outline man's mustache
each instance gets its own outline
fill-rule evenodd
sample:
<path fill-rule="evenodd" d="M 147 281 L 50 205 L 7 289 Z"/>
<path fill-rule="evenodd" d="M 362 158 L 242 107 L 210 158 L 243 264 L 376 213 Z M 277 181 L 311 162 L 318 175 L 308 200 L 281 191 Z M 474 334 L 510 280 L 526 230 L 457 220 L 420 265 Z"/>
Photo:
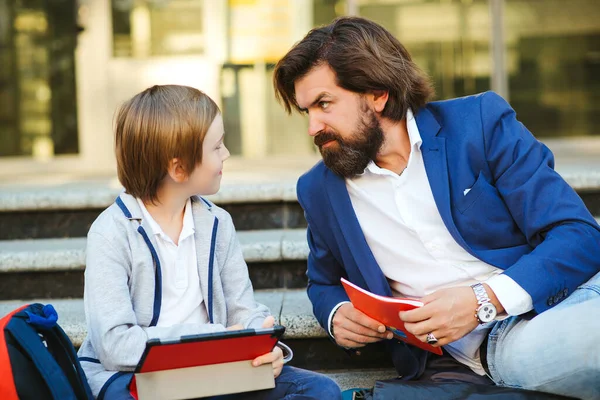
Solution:
<path fill-rule="evenodd" d="M 314 138 L 314 144 L 319 147 L 328 142 L 334 140 L 340 141 L 340 139 L 338 135 L 332 132 L 328 131 L 321 131 L 321 132 L 317 134 Z"/>

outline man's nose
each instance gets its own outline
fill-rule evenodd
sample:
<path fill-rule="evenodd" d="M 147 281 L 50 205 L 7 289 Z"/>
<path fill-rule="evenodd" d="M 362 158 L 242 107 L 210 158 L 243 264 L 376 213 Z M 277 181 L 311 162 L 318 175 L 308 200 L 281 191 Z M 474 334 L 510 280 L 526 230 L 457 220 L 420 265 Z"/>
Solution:
<path fill-rule="evenodd" d="M 315 136 L 325 128 L 325 124 L 316 118 L 314 117 L 309 117 L 309 120 L 308 133 L 311 137 Z"/>

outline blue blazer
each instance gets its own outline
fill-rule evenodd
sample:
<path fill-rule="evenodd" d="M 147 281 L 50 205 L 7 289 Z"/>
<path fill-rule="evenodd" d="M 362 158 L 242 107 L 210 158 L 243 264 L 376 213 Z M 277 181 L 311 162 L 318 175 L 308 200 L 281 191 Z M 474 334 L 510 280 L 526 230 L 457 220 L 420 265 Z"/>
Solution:
<path fill-rule="evenodd" d="M 516 114 L 506 101 L 491 91 L 479 95 L 430 103 L 416 113 L 416 121 L 423 142 L 421 146 L 426 172 L 438 210 L 448 231 L 460 246 L 477 258 L 501 269 L 531 295 L 535 312 L 540 313 L 561 302 L 581 284 L 600 271 L 600 228 L 578 195 L 554 170 L 554 160 L 551 151 L 536 139 L 516 118 Z M 340 283 L 341 276 L 378 295 L 392 296 L 391 290 L 365 239 L 350 200 L 344 181 L 320 162 L 298 180 L 297 195 L 308 222 L 308 295 L 319 323 L 326 329 L 331 310 L 339 303 L 348 299 Z M 393 340 L 388 343 L 394 363 L 400 375 L 408 379 L 420 376 L 425 365 L 426 352 Z M 466 188 L 472 189 L 463 196 Z"/>

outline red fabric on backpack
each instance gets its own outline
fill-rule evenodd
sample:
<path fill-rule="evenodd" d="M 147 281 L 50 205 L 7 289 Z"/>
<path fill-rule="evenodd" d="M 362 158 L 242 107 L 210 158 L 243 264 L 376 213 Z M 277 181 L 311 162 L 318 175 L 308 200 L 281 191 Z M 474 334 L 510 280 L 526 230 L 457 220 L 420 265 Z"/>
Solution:
<path fill-rule="evenodd" d="M 5 338 L 4 329 L 14 314 L 17 313 L 30 305 L 25 305 L 8 314 L 0 320 L 0 398 L 4 400 L 19 400 L 14 382 L 14 378 L 12 373 L 11 364 Z"/>

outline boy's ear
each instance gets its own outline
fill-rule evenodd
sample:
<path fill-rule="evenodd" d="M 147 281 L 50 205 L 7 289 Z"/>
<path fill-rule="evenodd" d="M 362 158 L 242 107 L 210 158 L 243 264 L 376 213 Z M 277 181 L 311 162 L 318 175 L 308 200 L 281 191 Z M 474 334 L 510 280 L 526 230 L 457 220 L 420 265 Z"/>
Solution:
<path fill-rule="evenodd" d="M 169 163 L 168 169 L 168 173 L 172 180 L 178 183 L 182 183 L 186 181 L 188 177 L 188 175 L 180 159 L 174 157 Z"/>

